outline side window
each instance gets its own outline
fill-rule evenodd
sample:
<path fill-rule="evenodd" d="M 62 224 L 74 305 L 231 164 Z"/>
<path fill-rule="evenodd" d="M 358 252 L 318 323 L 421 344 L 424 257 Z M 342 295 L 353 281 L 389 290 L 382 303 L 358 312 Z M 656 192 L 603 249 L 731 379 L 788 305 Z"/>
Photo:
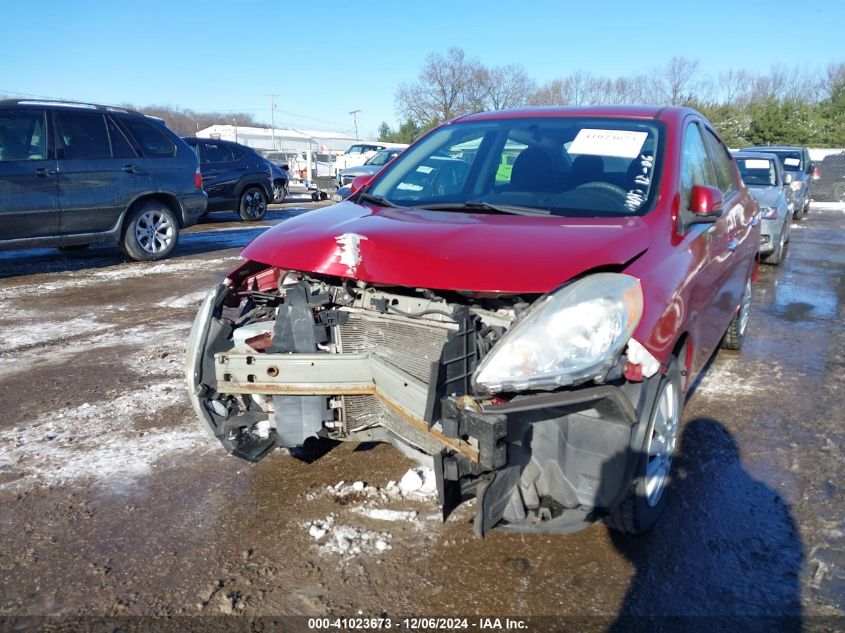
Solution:
<path fill-rule="evenodd" d="M 10 110 L 0 110 L 0 161 L 35 160 L 47 159 L 47 149 L 45 115 L 44 111 L 38 110 Z"/>
<path fill-rule="evenodd" d="M 722 193 L 724 197 L 735 188 L 734 176 L 732 160 L 726 148 L 710 130 L 705 130 L 705 134 L 710 150 L 715 170 L 715 174 L 718 185 Z"/>
<path fill-rule="evenodd" d="M 516 159 L 528 146 L 509 138 L 506 142 L 499 157 L 495 174 L 495 183 L 499 185 L 509 184 L 511 180 L 513 165 Z"/>
<path fill-rule="evenodd" d="M 123 133 L 119 128 L 111 117 L 106 118 L 109 137 L 111 142 L 112 156 L 115 158 L 136 158 L 137 154 Z"/>
<path fill-rule="evenodd" d="M 226 149 L 230 152 L 232 157 L 230 160 L 234 160 L 236 161 L 240 160 L 245 156 L 245 152 L 239 148 L 235 147 L 227 147 Z"/>
<path fill-rule="evenodd" d="M 681 211 L 688 210 L 692 187 L 697 184 L 712 186 L 717 186 L 715 175 L 698 125 L 694 123 L 689 123 L 686 129 L 683 143 L 681 173 Z"/>
<path fill-rule="evenodd" d="M 140 147 L 144 155 L 148 157 L 165 157 L 174 156 L 176 152 L 176 145 L 164 132 L 160 130 L 154 125 L 145 121 L 127 117 L 122 119 L 124 124 L 135 139 Z"/>
<path fill-rule="evenodd" d="M 96 113 L 63 111 L 59 110 L 55 112 L 58 129 L 58 136 L 63 146 L 63 157 L 67 160 L 91 160 L 111 158 L 111 150 L 103 114 Z"/>
<path fill-rule="evenodd" d="M 201 144 L 201 154 L 203 163 L 213 163 L 232 162 L 232 153 L 230 149 L 221 143 L 209 142 Z"/>

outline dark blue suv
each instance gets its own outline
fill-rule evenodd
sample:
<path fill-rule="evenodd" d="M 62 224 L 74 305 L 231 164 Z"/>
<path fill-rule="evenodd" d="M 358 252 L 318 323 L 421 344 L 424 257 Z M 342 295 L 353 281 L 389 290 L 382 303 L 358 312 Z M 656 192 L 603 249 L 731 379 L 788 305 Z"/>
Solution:
<path fill-rule="evenodd" d="M 118 242 L 127 256 L 139 261 L 157 260 L 169 256 L 177 245 L 180 229 L 194 224 L 205 211 L 207 199 L 203 191 L 197 159 L 189 147 L 160 120 L 122 108 L 59 101 L 1 100 L 0 105 L 0 248 L 11 249 L 45 246 L 76 248 L 99 242 Z"/>
<path fill-rule="evenodd" d="M 199 158 L 203 184 L 208 197 L 207 212 L 223 210 L 236 210 L 243 221 L 260 221 L 266 214 L 268 202 L 275 198 L 273 178 L 270 164 L 252 148 L 233 142 L 217 139 L 186 137 L 184 139 L 194 150 Z"/>

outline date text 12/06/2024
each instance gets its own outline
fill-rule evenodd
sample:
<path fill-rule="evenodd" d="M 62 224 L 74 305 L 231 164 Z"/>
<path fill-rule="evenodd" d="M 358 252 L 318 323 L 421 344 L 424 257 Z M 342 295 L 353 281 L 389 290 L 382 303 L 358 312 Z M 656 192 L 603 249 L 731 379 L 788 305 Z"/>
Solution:
<path fill-rule="evenodd" d="M 459 618 L 409 617 L 395 620 L 387 617 L 360 617 L 316 618 L 309 618 L 307 624 L 309 630 L 374 630 L 381 629 L 420 630 L 424 631 L 433 630 L 453 631 L 462 630 L 498 631 L 509 630 L 528 630 L 528 623 L 525 619 L 513 618 L 481 617 L 477 618 Z"/>

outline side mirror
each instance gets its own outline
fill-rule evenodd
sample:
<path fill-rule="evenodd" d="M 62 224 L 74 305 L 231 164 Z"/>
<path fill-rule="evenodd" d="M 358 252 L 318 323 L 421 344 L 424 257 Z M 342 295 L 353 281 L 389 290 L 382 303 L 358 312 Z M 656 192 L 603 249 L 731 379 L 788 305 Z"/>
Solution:
<path fill-rule="evenodd" d="M 794 178 L 792 173 L 786 173 L 784 174 L 783 181 L 785 185 L 789 185 L 793 182 Z"/>
<path fill-rule="evenodd" d="M 372 179 L 372 175 L 362 175 L 354 178 L 350 186 L 350 191 L 349 195 L 353 195 L 368 184 Z"/>
<path fill-rule="evenodd" d="M 288 164 L 282 164 L 280 168 L 286 172 L 287 172 L 291 169 L 290 168 Z"/>
<path fill-rule="evenodd" d="M 692 213 L 691 223 L 712 222 L 720 217 L 723 207 L 723 198 L 720 190 L 716 187 L 704 185 L 694 185 L 691 190 L 689 207 L 688 210 Z"/>

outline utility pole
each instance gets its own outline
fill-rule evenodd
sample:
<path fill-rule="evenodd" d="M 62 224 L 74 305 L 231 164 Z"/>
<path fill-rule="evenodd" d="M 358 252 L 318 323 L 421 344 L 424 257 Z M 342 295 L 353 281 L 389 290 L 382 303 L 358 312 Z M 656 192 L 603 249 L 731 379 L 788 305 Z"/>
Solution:
<path fill-rule="evenodd" d="M 350 112 L 349 113 L 353 118 L 354 127 L 355 131 L 355 137 L 356 141 L 359 140 L 358 131 L 358 129 L 357 114 L 361 112 L 361 109 L 357 109 Z"/>
<path fill-rule="evenodd" d="M 275 102 L 275 98 L 279 95 L 273 94 L 270 95 L 271 99 L 271 129 L 272 149 L 274 150 L 276 149 L 275 136 L 275 126 L 274 113 L 276 105 Z"/>

